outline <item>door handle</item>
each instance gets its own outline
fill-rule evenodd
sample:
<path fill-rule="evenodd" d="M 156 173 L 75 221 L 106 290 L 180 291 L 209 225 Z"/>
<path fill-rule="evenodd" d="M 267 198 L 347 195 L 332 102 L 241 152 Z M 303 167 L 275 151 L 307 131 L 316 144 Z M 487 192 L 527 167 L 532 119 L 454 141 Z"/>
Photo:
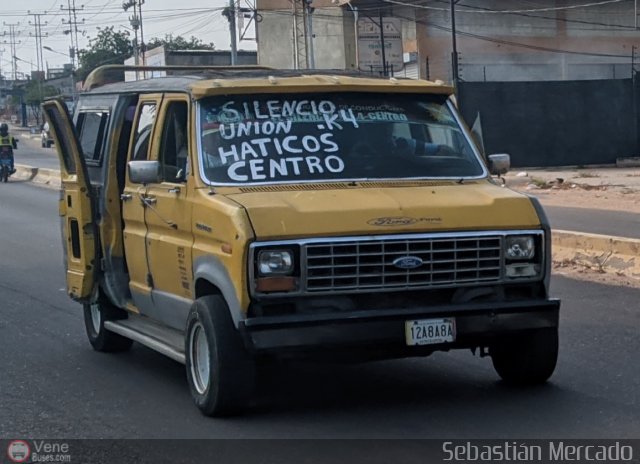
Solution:
<path fill-rule="evenodd" d="M 144 196 L 144 202 L 149 205 L 152 205 L 157 203 L 157 198 L 154 196 L 148 195 L 150 196 Z"/>
<path fill-rule="evenodd" d="M 168 191 L 170 193 L 179 194 L 181 190 L 180 191 L 180 187 L 169 188 Z"/>
<path fill-rule="evenodd" d="M 120 195 L 120 199 L 123 201 L 128 201 L 132 199 L 133 198 L 132 194 L 124 193 Z"/>

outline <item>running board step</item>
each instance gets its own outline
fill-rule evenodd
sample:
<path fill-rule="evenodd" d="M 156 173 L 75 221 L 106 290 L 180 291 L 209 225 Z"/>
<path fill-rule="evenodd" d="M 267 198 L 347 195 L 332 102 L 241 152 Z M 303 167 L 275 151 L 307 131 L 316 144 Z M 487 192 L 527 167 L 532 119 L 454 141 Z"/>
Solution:
<path fill-rule="evenodd" d="M 133 340 L 154 350 L 180 363 L 185 364 L 184 343 L 184 334 L 179 331 L 156 323 L 151 321 L 147 318 L 130 314 L 128 319 L 109 321 L 104 321 L 104 327 L 108 330 Z"/>

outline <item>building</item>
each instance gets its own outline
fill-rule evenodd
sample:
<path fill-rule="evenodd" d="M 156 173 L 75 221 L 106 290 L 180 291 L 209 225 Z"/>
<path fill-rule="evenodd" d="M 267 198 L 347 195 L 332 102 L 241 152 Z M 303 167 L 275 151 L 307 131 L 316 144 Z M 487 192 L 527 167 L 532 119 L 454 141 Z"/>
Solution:
<path fill-rule="evenodd" d="M 547 2 L 524 2 L 520 0 L 467 0 L 456 3 L 455 16 L 460 79 L 470 81 L 566 80 L 581 79 L 601 79 L 630 77 L 634 65 L 639 59 L 640 36 L 634 1 L 586 2 L 582 0 L 551 0 Z M 310 68 L 308 18 L 311 18 L 315 68 L 335 68 L 376 72 L 375 67 L 365 65 L 367 50 L 375 52 L 382 42 L 379 36 L 363 37 L 365 23 L 369 21 L 373 33 L 381 15 L 386 25 L 399 20 L 401 32 L 402 62 L 396 57 L 395 65 L 389 74 L 452 81 L 452 52 L 451 13 L 448 0 L 313 0 L 313 13 L 308 14 L 304 0 L 256 0 L 261 21 L 257 23 L 258 58 L 260 64 L 282 68 Z"/>
<path fill-rule="evenodd" d="M 152 66 L 167 66 L 171 65 L 192 66 L 231 66 L 231 52 L 227 50 L 168 50 L 161 46 L 145 51 L 145 65 Z M 253 65 L 257 64 L 257 55 L 256 51 L 251 51 L 239 50 L 237 53 L 237 65 Z M 136 72 L 125 72 L 125 80 L 136 80 Z M 164 76 L 173 72 L 155 71 L 150 74 L 153 76 Z M 135 65 L 135 58 L 132 56 L 125 61 L 124 65 Z"/>
<path fill-rule="evenodd" d="M 476 0 L 457 3 L 455 15 L 460 79 L 467 81 L 520 81 L 631 78 L 635 49 L 640 43 L 634 2 L 585 2 L 581 0 L 558 0 L 546 2 L 527 2 L 511 0 Z M 438 2 L 415 0 L 418 49 L 421 67 L 428 71 L 431 77 L 450 81 L 452 77 L 451 57 L 452 53 L 451 15 L 448 5 Z"/>
<path fill-rule="evenodd" d="M 381 43 L 379 32 L 379 19 L 381 14 L 389 32 L 385 40 L 389 74 L 416 75 L 417 61 L 409 54 L 417 52 L 414 8 L 396 7 L 403 17 L 393 18 L 389 15 L 390 5 L 377 0 L 313 0 L 311 12 L 305 7 L 305 0 L 257 0 L 256 5 L 260 19 L 256 25 L 256 35 L 258 47 L 258 64 L 286 69 L 304 69 L 308 68 L 357 70 L 379 74 L 383 71 Z"/>

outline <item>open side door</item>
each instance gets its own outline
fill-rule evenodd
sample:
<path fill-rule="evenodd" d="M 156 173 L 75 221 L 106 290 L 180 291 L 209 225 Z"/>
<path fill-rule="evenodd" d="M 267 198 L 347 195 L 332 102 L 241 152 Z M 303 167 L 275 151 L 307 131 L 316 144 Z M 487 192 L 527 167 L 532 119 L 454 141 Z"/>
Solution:
<path fill-rule="evenodd" d="M 91 298 L 96 277 L 96 264 L 98 237 L 94 211 L 94 202 L 85 161 L 66 106 L 62 101 L 53 100 L 42 103 L 44 113 L 49 123 L 60 162 L 62 187 L 59 207 L 66 269 L 67 294 L 73 299 L 82 302 L 88 302 Z"/>

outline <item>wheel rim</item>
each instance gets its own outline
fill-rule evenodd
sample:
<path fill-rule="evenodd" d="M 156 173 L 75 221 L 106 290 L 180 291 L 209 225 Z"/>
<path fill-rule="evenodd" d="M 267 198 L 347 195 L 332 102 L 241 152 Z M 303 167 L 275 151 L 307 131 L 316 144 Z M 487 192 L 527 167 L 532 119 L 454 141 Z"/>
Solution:
<path fill-rule="evenodd" d="M 210 367 L 209 348 L 205 333 L 204 328 L 200 322 L 196 322 L 193 326 L 191 331 L 190 342 L 191 372 L 194 385 L 199 394 L 204 394 L 209 385 Z"/>
<path fill-rule="evenodd" d="M 96 303 L 90 305 L 92 326 L 95 333 L 96 334 L 100 333 L 101 317 L 100 306 Z"/>

